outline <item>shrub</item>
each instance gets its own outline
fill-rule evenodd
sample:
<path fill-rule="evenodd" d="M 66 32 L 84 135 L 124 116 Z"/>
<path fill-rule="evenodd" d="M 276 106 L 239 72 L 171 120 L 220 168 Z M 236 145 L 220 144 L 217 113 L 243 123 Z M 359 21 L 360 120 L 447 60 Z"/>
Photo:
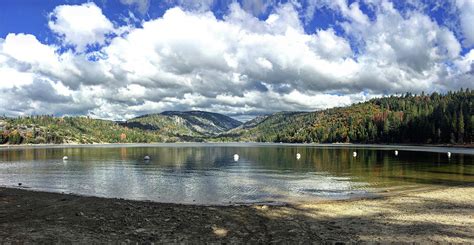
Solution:
<path fill-rule="evenodd" d="M 23 140 L 23 139 L 19 132 L 15 130 L 11 132 L 8 137 L 8 142 L 11 144 L 21 144 Z"/>

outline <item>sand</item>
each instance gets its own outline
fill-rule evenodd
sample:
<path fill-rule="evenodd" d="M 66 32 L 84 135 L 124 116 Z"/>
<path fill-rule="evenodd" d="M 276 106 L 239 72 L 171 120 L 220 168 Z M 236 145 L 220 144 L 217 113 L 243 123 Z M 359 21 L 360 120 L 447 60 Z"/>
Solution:
<path fill-rule="evenodd" d="M 0 188 L 0 242 L 66 243 L 75 242 L 91 243 L 95 242 L 184 243 L 265 243 L 274 242 L 278 243 L 365 242 L 428 243 L 439 242 L 474 243 L 474 185 L 454 186 L 440 186 L 429 189 L 398 193 L 378 198 L 347 201 L 331 201 L 282 206 L 253 205 L 249 206 L 206 206 L 171 204 L 91 197 L 31 191 L 24 189 Z"/>

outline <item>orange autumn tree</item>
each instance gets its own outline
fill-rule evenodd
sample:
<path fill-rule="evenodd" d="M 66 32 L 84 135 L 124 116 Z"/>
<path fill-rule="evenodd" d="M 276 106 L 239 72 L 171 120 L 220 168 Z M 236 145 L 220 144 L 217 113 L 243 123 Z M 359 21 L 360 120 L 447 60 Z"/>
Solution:
<path fill-rule="evenodd" d="M 126 136 L 127 137 L 125 133 L 121 133 L 120 138 L 120 139 L 122 142 L 126 140 Z"/>

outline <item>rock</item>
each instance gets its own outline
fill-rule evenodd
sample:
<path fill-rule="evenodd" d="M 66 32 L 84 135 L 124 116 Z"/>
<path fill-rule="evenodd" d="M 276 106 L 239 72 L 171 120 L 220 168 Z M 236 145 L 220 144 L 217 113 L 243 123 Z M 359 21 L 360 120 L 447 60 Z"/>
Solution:
<path fill-rule="evenodd" d="M 146 231 L 146 229 L 144 228 L 138 228 L 140 229 L 136 229 L 135 232 L 136 233 L 141 233 Z"/>
<path fill-rule="evenodd" d="M 84 213 L 82 212 L 78 212 L 77 211 L 76 216 L 84 216 Z"/>
<path fill-rule="evenodd" d="M 229 231 L 226 229 L 222 227 L 218 227 L 217 225 L 213 225 L 212 227 L 213 233 L 218 237 L 222 237 L 220 238 L 227 236 L 227 235 Z"/>
<path fill-rule="evenodd" d="M 264 205 L 260 206 L 260 209 L 266 211 L 264 210 L 268 210 L 269 207 L 267 205 Z"/>

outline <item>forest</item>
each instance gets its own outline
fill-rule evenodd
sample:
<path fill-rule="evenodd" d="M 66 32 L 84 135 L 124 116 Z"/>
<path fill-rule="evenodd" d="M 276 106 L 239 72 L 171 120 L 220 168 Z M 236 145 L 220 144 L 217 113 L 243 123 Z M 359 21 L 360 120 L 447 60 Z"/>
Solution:
<path fill-rule="evenodd" d="M 52 144 L 75 143 L 80 144 L 103 143 L 140 143 L 159 142 L 163 140 L 156 134 L 152 132 L 139 129 L 131 129 L 121 126 L 116 122 L 85 117 L 56 117 L 49 115 L 42 115 L 38 116 L 31 116 L 12 118 L 0 118 L 0 143 L 5 144 Z"/>
<path fill-rule="evenodd" d="M 428 144 L 471 144 L 474 139 L 473 133 L 474 123 L 473 103 L 474 92 L 468 89 L 444 94 L 434 93 L 428 95 L 423 93 L 419 95 L 408 93 L 402 96 L 392 96 L 379 98 L 345 107 L 328 109 L 321 111 L 305 113 L 279 113 L 269 116 L 252 128 L 232 131 L 233 135 L 243 140 L 267 142 L 347 143 L 405 143 Z"/>
<path fill-rule="evenodd" d="M 221 114 L 218 118 L 215 113 L 193 112 L 173 113 L 173 115 L 151 115 L 138 117 L 125 122 L 118 122 L 82 117 L 56 117 L 49 115 L 17 117 L 0 117 L 0 144 L 77 143 L 81 144 L 100 143 L 136 143 L 194 141 L 241 141 L 303 143 L 392 143 L 415 144 L 473 144 L 474 118 L 473 107 L 474 91 L 467 89 L 441 94 L 437 93 L 417 95 L 409 93 L 378 98 L 349 106 L 311 112 L 281 112 L 260 116 L 241 125 L 234 120 Z M 222 120 L 227 130 L 222 132 L 215 131 L 216 120 Z M 213 131 L 206 132 L 198 131 L 206 128 L 206 122 Z M 178 116 L 184 113 L 188 114 L 179 118 Z"/>

